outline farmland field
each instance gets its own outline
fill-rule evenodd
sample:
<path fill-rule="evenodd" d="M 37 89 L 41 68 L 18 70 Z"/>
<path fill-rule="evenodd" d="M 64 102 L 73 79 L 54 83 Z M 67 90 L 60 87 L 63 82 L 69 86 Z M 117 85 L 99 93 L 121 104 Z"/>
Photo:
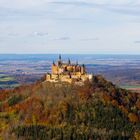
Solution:
<path fill-rule="evenodd" d="M 63 53 L 62 58 L 65 62 L 67 62 L 69 57 L 71 59 L 72 63 L 75 63 L 77 59 L 80 65 L 81 64 L 85 64 L 87 72 L 90 73 L 103 75 L 107 80 L 111 81 L 115 84 L 124 88 L 129 89 L 139 89 L 140 85 L 140 56 L 138 55 L 70 55 L 64 54 Z M 9 88 L 17 86 L 23 84 L 29 84 L 35 82 L 35 81 L 40 79 L 45 73 L 50 72 L 51 72 L 51 65 L 53 61 L 58 59 L 58 55 L 49 54 L 43 55 L 35 54 L 37 55 L 0 55 L 0 88 Z"/>

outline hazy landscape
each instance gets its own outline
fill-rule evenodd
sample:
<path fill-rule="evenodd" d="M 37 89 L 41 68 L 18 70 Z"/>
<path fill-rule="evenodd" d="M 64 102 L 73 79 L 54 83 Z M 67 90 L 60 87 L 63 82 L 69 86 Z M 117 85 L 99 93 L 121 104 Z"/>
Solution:
<path fill-rule="evenodd" d="M 140 0 L 0 0 L 0 140 L 140 140 Z"/>
<path fill-rule="evenodd" d="M 87 73 L 100 74 L 104 76 L 104 77 L 115 84 L 116 84 L 125 88 L 139 88 L 140 86 L 140 56 L 138 55 L 68 55 L 64 54 L 66 55 L 62 55 L 63 60 L 67 62 L 68 57 L 69 58 L 74 62 L 78 61 L 80 65 L 81 64 L 85 64 L 87 69 Z M 58 58 L 58 55 L 45 54 L 39 55 L 0 55 L 0 88 L 9 88 L 18 86 L 22 84 L 26 84 L 35 82 L 35 81 L 40 79 L 44 74 L 51 71 L 51 66 L 52 62 Z"/>

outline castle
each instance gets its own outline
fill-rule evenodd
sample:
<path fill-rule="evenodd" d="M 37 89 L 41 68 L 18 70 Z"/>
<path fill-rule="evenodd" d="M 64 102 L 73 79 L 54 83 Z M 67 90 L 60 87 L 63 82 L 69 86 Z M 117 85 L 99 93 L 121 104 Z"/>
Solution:
<path fill-rule="evenodd" d="M 71 82 L 82 83 L 87 80 L 92 80 L 92 76 L 93 77 L 91 74 L 87 74 L 86 71 L 85 65 L 83 64 L 84 65 L 79 65 L 78 62 L 75 64 L 71 63 L 71 61 L 69 58 L 67 63 L 64 63 L 61 58 L 61 55 L 59 55 L 59 58 L 57 62 L 55 63 L 54 61 L 51 67 L 52 71 L 51 74 L 49 73 L 46 74 L 46 81 L 55 82 L 61 81 L 66 82 L 73 83 Z"/>

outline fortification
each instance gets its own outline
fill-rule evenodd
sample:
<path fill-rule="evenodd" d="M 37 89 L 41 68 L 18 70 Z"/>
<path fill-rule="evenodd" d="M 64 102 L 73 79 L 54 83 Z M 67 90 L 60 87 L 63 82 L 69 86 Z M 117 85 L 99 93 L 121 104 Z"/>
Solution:
<path fill-rule="evenodd" d="M 60 54 L 58 60 L 56 63 L 54 61 L 51 67 L 52 71 L 51 73 L 47 73 L 46 76 L 46 81 L 55 82 L 61 81 L 66 82 L 72 83 L 73 82 L 82 83 L 87 80 L 92 80 L 92 76 L 93 77 L 91 74 L 87 74 L 86 71 L 85 65 L 83 64 L 84 65 L 79 65 L 77 61 L 76 64 L 72 64 L 70 59 L 69 58 L 67 63 L 66 63 L 62 61 L 61 56 Z"/>

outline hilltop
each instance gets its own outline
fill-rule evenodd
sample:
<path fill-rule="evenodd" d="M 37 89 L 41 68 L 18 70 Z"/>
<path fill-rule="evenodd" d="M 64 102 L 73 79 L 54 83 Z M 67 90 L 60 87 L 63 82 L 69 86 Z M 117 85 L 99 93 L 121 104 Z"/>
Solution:
<path fill-rule="evenodd" d="M 25 140 L 82 140 L 92 140 L 101 139 L 105 140 L 116 139 L 114 140 L 123 139 L 130 139 L 135 137 L 138 140 L 139 140 L 140 136 L 140 94 L 136 93 L 131 93 L 130 91 L 122 89 L 109 82 L 102 77 L 98 75 L 94 75 L 92 81 L 85 81 L 83 85 L 75 85 L 74 83 L 60 82 L 55 83 L 51 82 L 43 82 L 43 79 L 33 84 L 29 85 L 20 86 L 14 89 L 8 90 L 0 90 L 0 138 L 6 140 L 8 139 L 12 140 L 16 139 Z"/>

